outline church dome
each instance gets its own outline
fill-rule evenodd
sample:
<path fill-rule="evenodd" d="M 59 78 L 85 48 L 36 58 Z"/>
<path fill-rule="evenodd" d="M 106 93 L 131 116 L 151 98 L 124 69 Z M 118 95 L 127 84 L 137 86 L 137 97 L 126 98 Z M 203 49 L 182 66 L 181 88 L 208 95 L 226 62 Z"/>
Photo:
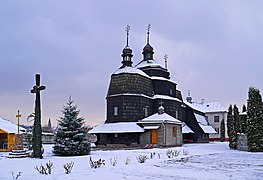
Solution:
<path fill-rule="evenodd" d="M 127 46 L 123 49 L 122 54 L 123 52 L 122 56 L 131 55 L 132 53 L 132 49 L 129 48 L 129 46 Z"/>
<path fill-rule="evenodd" d="M 143 52 L 152 52 L 153 50 L 153 48 L 148 42 L 143 49 Z"/>

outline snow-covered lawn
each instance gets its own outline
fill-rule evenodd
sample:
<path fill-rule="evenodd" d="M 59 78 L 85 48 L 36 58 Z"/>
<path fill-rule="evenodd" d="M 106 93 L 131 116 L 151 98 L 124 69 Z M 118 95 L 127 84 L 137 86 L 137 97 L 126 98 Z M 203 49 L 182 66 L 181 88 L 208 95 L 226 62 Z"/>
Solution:
<path fill-rule="evenodd" d="M 116 180 L 121 179 L 129 180 L 148 179 L 161 179 L 166 180 L 171 179 L 175 180 L 200 179 L 239 179 L 237 180 L 246 179 L 252 180 L 257 179 L 263 179 L 263 153 L 253 153 L 231 150 L 228 147 L 228 143 L 212 142 L 214 143 L 202 144 L 187 144 L 181 147 L 162 149 L 157 148 L 155 149 L 128 150 L 100 151 L 92 151 L 91 155 L 85 156 L 63 157 L 52 156 L 52 145 L 45 145 L 45 153 L 43 159 L 34 159 L 30 158 L 16 159 L 11 159 L 7 158 L 8 153 L 0 153 L 0 180 L 4 180 L 13 179 L 11 171 L 15 173 L 22 172 L 22 175 L 17 179 L 22 180 L 36 180 L 40 179 L 51 180 L 72 180 L 93 179 L 97 180 L 104 179 L 112 179 Z M 50 161 L 54 163 L 54 167 L 51 175 L 45 175 L 40 174 L 33 168 Z M 106 164 L 97 169 L 90 168 L 89 159 L 91 156 L 95 161 L 101 158 L 106 160 Z M 64 173 L 63 165 L 72 161 L 75 163 L 71 174 L 67 174 Z M 168 149 L 180 150 L 179 156 L 174 158 L 169 159 L 166 154 Z M 149 158 L 145 163 L 138 163 L 137 158 L 140 155 L 147 155 Z M 110 162 L 112 158 L 117 158 L 117 162 L 116 166 L 112 166 Z M 126 166 L 124 162 L 129 156 L 131 159 L 131 163 Z M 150 154 L 155 152 L 155 158 L 150 159 Z M 183 150 L 188 152 L 188 155 L 183 155 Z"/>

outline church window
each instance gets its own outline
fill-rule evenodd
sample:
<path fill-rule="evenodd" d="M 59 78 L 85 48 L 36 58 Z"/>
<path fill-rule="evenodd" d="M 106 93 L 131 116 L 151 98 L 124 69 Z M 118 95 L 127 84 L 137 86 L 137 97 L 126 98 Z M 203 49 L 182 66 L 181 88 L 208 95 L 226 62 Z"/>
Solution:
<path fill-rule="evenodd" d="M 178 117 L 179 115 L 178 114 L 178 110 L 176 110 L 176 119 L 180 118 Z"/>
<path fill-rule="evenodd" d="M 118 107 L 116 105 L 114 108 L 114 116 L 117 116 L 118 114 Z"/>
<path fill-rule="evenodd" d="M 151 55 L 152 54 L 148 53 L 148 59 L 151 59 Z"/>
<path fill-rule="evenodd" d="M 173 89 L 170 89 L 170 95 L 173 95 Z"/>
<path fill-rule="evenodd" d="M 176 137 L 176 127 L 173 127 L 172 132 L 172 136 L 175 137 Z"/>
<path fill-rule="evenodd" d="M 116 134 L 115 132 L 114 137 L 117 138 L 118 136 L 117 132 Z"/>
<path fill-rule="evenodd" d="M 146 106 L 144 109 L 144 113 L 145 117 L 148 117 L 148 111 L 149 107 Z"/>
<path fill-rule="evenodd" d="M 214 116 L 214 122 L 219 122 L 219 116 Z"/>
<path fill-rule="evenodd" d="M 129 61 L 130 59 L 130 57 L 129 56 L 125 56 L 124 59 L 124 61 Z"/>

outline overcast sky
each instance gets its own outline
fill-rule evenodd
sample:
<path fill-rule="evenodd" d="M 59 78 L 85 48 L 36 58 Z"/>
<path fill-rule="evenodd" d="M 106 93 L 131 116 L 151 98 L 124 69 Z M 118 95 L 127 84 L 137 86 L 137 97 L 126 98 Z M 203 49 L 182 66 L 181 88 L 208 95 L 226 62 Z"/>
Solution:
<path fill-rule="evenodd" d="M 62 106 L 66 103 L 70 95 L 80 109 L 80 115 L 85 118 L 87 124 L 96 124 L 105 121 L 106 95 L 110 79 L 110 75 L 121 66 L 121 52 L 126 43 L 125 28 L 128 23 L 131 27 L 130 36 L 130 46 L 133 50 L 133 64 L 138 63 L 142 58 L 142 50 L 146 42 L 146 34 L 147 24 L 152 24 L 150 42 L 155 51 L 154 58 L 163 65 L 164 59 L 164 54 L 168 54 L 168 68 L 171 74 L 171 78 L 177 83 L 177 88 L 181 90 L 185 100 L 189 89 L 195 101 L 219 101 L 227 108 L 230 103 L 241 105 L 246 103 L 248 87 L 253 86 L 263 91 L 262 71 L 263 51 L 263 1 L 229 1 L 163 0 L 102 1 L 98 0 L 94 1 L 80 0 L 76 1 L 64 0 L 27 1 L 16 0 L 18 1 L 0 1 L 0 8 L 0 117 L 16 122 L 15 116 L 18 108 L 22 114 L 22 123 L 27 125 L 26 117 L 34 111 L 35 95 L 29 93 L 35 82 L 35 73 L 41 73 L 41 83 L 46 85 L 46 90 L 41 92 L 42 110 L 42 124 L 46 124 L 51 117 L 53 127 L 61 114 Z"/>

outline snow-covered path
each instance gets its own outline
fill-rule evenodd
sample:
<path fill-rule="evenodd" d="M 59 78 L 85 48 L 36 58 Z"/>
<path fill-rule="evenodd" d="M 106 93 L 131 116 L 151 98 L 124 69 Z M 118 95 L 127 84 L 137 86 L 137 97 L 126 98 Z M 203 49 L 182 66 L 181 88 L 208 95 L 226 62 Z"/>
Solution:
<path fill-rule="evenodd" d="M 263 153 L 253 153 L 229 150 L 228 143 L 217 143 L 201 144 L 187 144 L 182 147 L 170 148 L 169 149 L 180 150 L 179 156 L 171 159 L 167 157 L 166 153 L 168 149 L 160 149 L 125 150 L 103 151 L 92 151 L 90 156 L 85 156 L 63 157 L 52 156 L 52 145 L 46 145 L 45 150 L 44 159 L 33 159 L 29 158 L 21 159 L 6 159 L 7 153 L 0 153 L 0 180 L 14 179 L 12 177 L 11 170 L 15 173 L 22 172 L 22 175 L 17 179 L 22 180 L 49 179 L 58 180 L 62 180 L 103 179 L 124 179 L 128 180 L 151 179 L 163 179 L 167 180 L 172 179 L 184 180 L 201 179 L 241 179 L 258 180 L 263 179 Z M 50 161 L 54 163 L 54 167 L 51 175 L 41 175 L 33 168 L 37 165 L 44 164 Z M 106 165 L 96 169 L 90 168 L 89 161 L 90 157 L 95 160 L 100 158 L 105 159 Z M 65 174 L 62 165 L 71 161 L 75 163 L 71 174 Z M 155 157 L 151 159 L 149 158 L 145 163 L 138 163 L 136 157 L 140 155 L 146 155 L 150 157 L 150 153 L 156 153 Z M 112 158 L 117 158 L 117 162 L 116 166 L 112 166 L 110 162 Z M 129 156 L 131 159 L 131 163 L 126 166 L 124 162 Z M 188 152 L 188 155 L 183 155 L 183 150 Z"/>

